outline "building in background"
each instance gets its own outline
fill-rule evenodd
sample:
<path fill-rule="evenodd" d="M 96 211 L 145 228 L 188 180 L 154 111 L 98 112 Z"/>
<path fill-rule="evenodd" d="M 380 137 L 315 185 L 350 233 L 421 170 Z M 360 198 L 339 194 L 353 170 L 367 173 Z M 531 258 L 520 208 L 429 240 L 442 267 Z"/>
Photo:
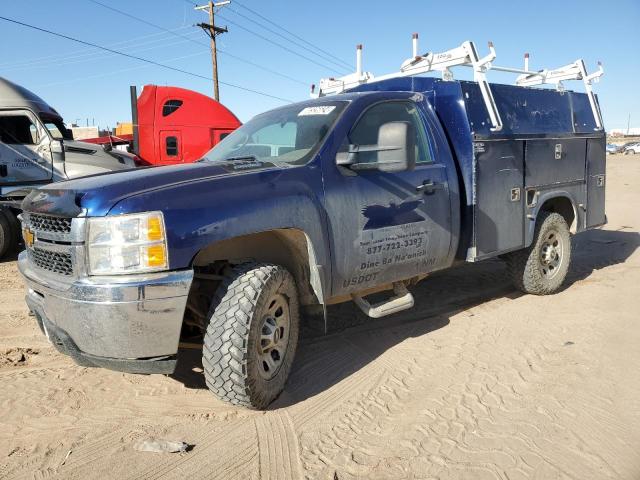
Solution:
<path fill-rule="evenodd" d="M 99 128 L 96 126 L 86 126 L 84 127 L 73 124 L 68 128 L 72 131 L 74 140 L 81 140 L 89 138 L 94 138 L 99 136 Z"/>
<path fill-rule="evenodd" d="M 640 136 L 640 127 L 636 128 L 626 128 L 610 129 L 608 132 L 609 135 L 613 137 L 636 136 Z"/>
<path fill-rule="evenodd" d="M 116 127 L 114 130 L 113 134 L 117 137 L 119 137 L 125 135 L 133 135 L 133 123 L 131 122 L 118 122 Z"/>

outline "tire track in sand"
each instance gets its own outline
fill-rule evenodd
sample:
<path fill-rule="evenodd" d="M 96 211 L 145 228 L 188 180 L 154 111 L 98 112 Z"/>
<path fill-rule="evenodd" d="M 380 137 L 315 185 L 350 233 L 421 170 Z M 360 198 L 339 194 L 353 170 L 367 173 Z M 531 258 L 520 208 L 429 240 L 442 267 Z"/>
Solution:
<path fill-rule="evenodd" d="M 255 423 L 258 442 L 260 463 L 260 480 L 297 479 L 302 478 L 303 474 L 297 435 L 290 417 L 283 409 L 275 412 L 268 412 L 261 416 L 255 416 Z"/>
<path fill-rule="evenodd" d="M 212 479 L 251 478 L 250 472 L 257 469 L 251 464 L 257 459 L 255 442 L 246 442 L 247 438 L 254 437 L 254 427 L 244 419 L 235 422 L 224 429 L 205 432 L 200 438 L 196 439 L 193 451 L 183 455 L 177 459 L 173 456 L 169 456 L 156 463 L 150 468 L 132 474 L 129 478 L 143 479 L 178 478 L 203 478 Z"/>

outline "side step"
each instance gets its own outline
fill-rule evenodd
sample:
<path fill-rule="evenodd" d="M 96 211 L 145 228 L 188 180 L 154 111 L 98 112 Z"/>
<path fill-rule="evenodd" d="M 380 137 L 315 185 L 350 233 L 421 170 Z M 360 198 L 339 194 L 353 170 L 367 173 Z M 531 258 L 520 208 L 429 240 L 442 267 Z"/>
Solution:
<path fill-rule="evenodd" d="M 395 282 L 393 285 L 395 295 L 387 301 L 372 305 L 360 295 L 352 294 L 352 298 L 355 303 L 365 314 L 371 318 L 378 318 L 405 310 L 414 307 L 414 300 L 413 296 L 402 282 Z"/>

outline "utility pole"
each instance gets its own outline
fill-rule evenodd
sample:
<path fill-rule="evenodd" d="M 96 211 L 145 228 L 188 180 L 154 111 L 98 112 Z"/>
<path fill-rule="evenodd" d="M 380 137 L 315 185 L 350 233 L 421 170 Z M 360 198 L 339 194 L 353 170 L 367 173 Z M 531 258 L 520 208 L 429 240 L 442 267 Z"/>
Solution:
<path fill-rule="evenodd" d="M 209 24 L 201 23 L 197 24 L 197 26 L 201 27 L 210 38 L 210 43 L 213 74 L 213 83 L 214 99 L 219 102 L 218 70 L 217 63 L 217 59 L 216 36 L 229 31 L 226 27 L 218 27 L 215 25 L 214 10 L 215 8 L 230 4 L 230 0 L 215 3 L 211 0 L 209 0 L 208 5 L 196 6 L 195 9 L 200 11 L 208 10 L 209 18 Z"/>

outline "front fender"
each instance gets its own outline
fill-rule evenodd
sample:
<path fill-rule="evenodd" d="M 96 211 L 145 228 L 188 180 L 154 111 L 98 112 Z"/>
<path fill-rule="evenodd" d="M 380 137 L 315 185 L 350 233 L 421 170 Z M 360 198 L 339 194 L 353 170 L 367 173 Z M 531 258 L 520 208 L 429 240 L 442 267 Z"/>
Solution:
<path fill-rule="evenodd" d="M 190 267 L 195 256 L 204 248 L 217 242 L 247 235 L 278 229 L 297 229 L 305 233 L 312 247 L 323 277 L 327 276 L 330 263 L 325 214 L 319 199 L 322 189 L 319 169 L 312 165 L 260 172 L 216 179 L 209 181 L 188 183 L 135 195 L 120 201 L 109 211 L 110 215 L 144 211 L 159 210 L 164 214 L 169 250 L 170 268 L 174 270 Z M 326 285 L 326 278 L 321 278 L 322 285 Z"/>

